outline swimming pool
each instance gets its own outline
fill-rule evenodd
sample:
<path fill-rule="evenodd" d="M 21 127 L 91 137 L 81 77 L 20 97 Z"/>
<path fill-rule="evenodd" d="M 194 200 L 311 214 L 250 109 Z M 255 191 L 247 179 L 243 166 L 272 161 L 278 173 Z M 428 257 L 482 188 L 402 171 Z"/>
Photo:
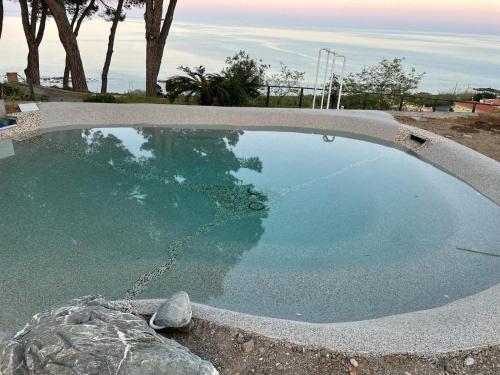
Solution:
<path fill-rule="evenodd" d="M 221 308 L 263 316 L 324 323 L 363 320 L 440 306 L 498 284 L 500 207 L 459 180 L 409 154 L 378 144 L 339 136 L 293 132 L 175 129 L 152 127 L 59 130 L 13 143 L 14 154 L 0 160 L 1 246 L 2 271 L 0 277 L 1 299 L 0 326 L 19 326 L 42 308 L 82 295 L 100 293 L 109 298 L 160 298 L 178 290 L 186 290 L 194 301 Z"/>

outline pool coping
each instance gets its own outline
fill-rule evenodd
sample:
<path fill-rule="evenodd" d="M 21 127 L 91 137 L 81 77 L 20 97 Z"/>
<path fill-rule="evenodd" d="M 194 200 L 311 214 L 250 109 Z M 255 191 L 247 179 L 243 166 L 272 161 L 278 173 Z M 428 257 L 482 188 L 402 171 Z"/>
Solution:
<path fill-rule="evenodd" d="M 233 108 L 137 104 L 46 103 L 40 105 L 40 131 L 45 132 L 75 128 L 127 126 L 205 127 L 262 130 L 289 130 L 336 134 L 366 139 L 405 151 L 457 177 L 500 206 L 500 163 L 468 148 L 441 136 L 397 122 L 389 113 L 374 111 L 329 111 L 289 109 Z M 322 324 L 309 323 L 254 316 L 193 303 L 194 317 L 276 338 L 304 345 L 322 346 L 333 350 L 350 353 L 394 354 L 401 353 L 424 354 L 447 352 L 500 344 L 500 284 L 484 291 L 436 308 L 357 322 Z M 138 300 L 132 302 L 135 310 L 142 314 L 151 315 L 163 300 Z M 425 147 L 414 148 L 399 141 L 411 134 L 427 140 Z"/>

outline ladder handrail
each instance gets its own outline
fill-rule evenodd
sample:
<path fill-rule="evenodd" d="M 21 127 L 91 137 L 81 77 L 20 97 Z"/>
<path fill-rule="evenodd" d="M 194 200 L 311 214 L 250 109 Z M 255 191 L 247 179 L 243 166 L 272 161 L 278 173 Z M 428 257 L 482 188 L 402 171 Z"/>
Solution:
<path fill-rule="evenodd" d="M 325 90 L 328 83 L 328 79 L 330 80 L 328 92 L 326 109 L 330 109 L 331 96 L 336 63 L 337 59 L 342 59 L 342 68 L 339 80 L 339 87 L 336 108 L 340 110 L 340 103 L 343 87 L 345 74 L 346 62 L 346 56 L 339 54 L 328 48 L 321 48 L 318 53 L 318 57 L 314 90 L 312 108 L 316 109 L 316 100 L 318 88 L 318 84 L 320 69 L 323 53 L 324 51 L 327 57 L 323 82 L 320 109 L 323 109 L 324 103 Z M 330 62 L 330 58 L 333 57 L 331 65 L 331 72 L 329 76 Z"/>

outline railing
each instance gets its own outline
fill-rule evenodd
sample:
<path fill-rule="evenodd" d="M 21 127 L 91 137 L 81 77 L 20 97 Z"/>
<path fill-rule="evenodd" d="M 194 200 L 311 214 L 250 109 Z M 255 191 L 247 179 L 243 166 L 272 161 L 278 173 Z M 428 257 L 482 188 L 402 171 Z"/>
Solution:
<path fill-rule="evenodd" d="M 321 84 L 322 90 L 320 109 L 323 109 L 325 90 L 324 88 L 328 86 L 328 90 L 327 101 L 325 109 L 329 109 L 332 91 L 334 89 L 333 84 L 333 78 L 335 75 L 335 71 L 337 59 L 342 59 L 342 68 L 341 73 L 339 76 L 339 87 L 337 91 L 337 102 L 336 109 L 340 109 L 340 103 L 345 75 L 346 61 L 346 57 L 335 52 L 328 48 L 321 48 L 318 55 L 316 75 L 313 98 L 312 108 L 315 109 L 316 105 L 316 98 L 319 80 L 320 70 L 323 54 L 326 54 L 326 62 L 324 74 L 323 84 Z M 332 57 L 331 68 L 330 67 L 330 57 Z"/>
<path fill-rule="evenodd" d="M 454 104 L 465 104 L 464 110 L 469 109 L 473 113 L 477 112 L 478 106 L 491 108 L 500 110 L 498 105 L 485 103 L 469 100 L 462 100 L 455 98 L 443 98 L 430 96 L 406 94 L 402 95 L 396 94 L 366 92 L 362 91 L 344 91 L 342 98 L 342 108 L 349 109 L 376 109 L 402 111 L 420 110 L 424 108 L 428 108 L 435 112 L 440 109 L 451 111 Z M 267 85 L 262 87 L 263 91 L 263 95 L 250 104 L 254 106 L 269 107 L 284 107 L 311 108 L 314 98 L 314 94 L 306 94 L 306 91 L 314 91 L 314 87 L 291 86 Z M 275 89 L 286 91 L 286 95 L 272 95 Z M 338 98 L 337 91 L 332 94 L 334 97 L 333 103 L 336 103 Z M 317 91 L 328 90 L 319 87 Z"/>
<path fill-rule="evenodd" d="M 9 72 L 4 75 L 1 77 L 5 77 L 7 79 L 7 83 L 15 83 L 19 82 L 22 83 L 26 83 L 26 79 L 16 72 Z M 18 79 L 19 77 L 21 80 L 20 82 Z"/>

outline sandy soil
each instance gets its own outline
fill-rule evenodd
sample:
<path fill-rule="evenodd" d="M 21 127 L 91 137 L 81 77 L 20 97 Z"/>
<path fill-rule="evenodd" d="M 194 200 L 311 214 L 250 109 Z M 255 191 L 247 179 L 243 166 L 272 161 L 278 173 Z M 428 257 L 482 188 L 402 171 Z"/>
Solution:
<path fill-rule="evenodd" d="M 182 332 L 178 331 L 162 332 L 164 336 L 175 340 L 199 356 L 212 362 L 222 375 L 268 374 L 321 375 L 347 374 L 352 375 L 378 374 L 391 375 L 431 375 L 435 374 L 448 375 L 454 374 L 487 375 L 500 374 L 500 346 L 489 347 L 465 352 L 458 352 L 425 357 L 408 355 L 384 356 L 367 356 L 359 355 L 351 356 L 316 347 L 306 347 L 272 339 L 242 331 L 217 325 L 211 322 L 193 320 L 189 329 Z"/>
<path fill-rule="evenodd" d="M 464 115 L 456 114 L 417 114 L 409 113 L 404 115 L 395 114 L 396 119 L 400 122 L 408 125 L 427 130 L 445 137 L 449 138 L 496 160 L 500 162 L 500 114 L 468 114 Z"/>

